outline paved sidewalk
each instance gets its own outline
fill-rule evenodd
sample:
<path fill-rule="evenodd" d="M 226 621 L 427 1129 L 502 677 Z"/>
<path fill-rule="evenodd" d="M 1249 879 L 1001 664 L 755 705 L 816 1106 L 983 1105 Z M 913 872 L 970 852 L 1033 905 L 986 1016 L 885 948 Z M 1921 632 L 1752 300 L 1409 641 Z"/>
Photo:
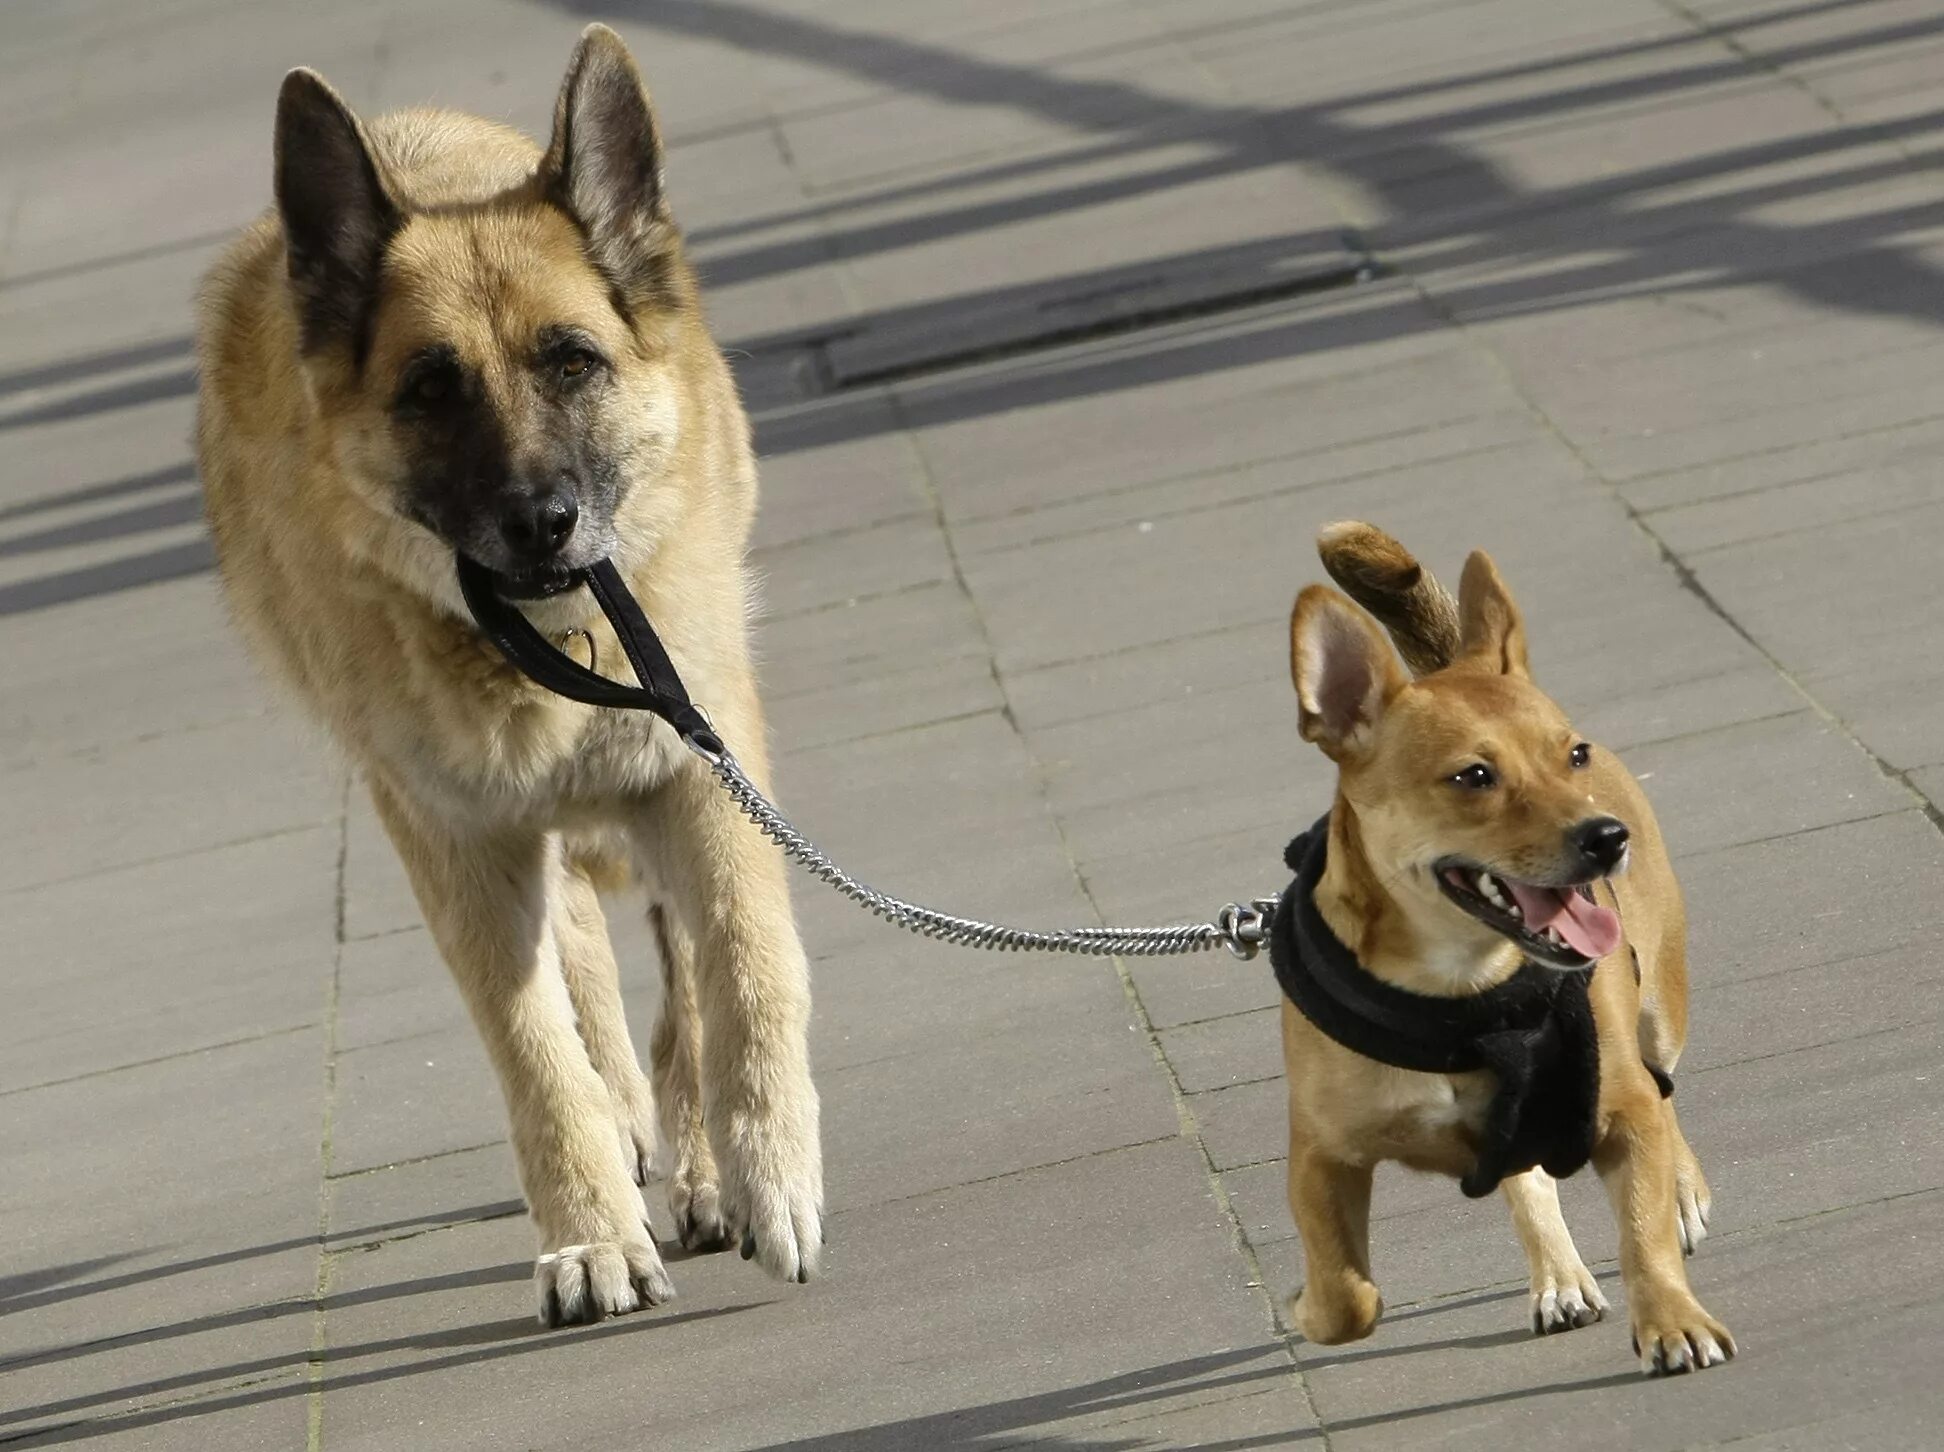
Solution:
<path fill-rule="evenodd" d="M 1571 1445 L 1934 1448 L 1944 1410 L 1944 1032 L 1944 600 L 1934 563 L 1944 544 L 1944 15 L 1907 0 L 899 0 L 12 1 L 0 16 L 0 1240 L 0 1445 L 208 1448 L 1088 1449 Z M 636 45 L 672 138 L 671 183 L 759 422 L 765 673 L 787 806 L 841 861 L 906 895 L 1027 922 L 1166 920 L 1280 884 L 1279 848 L 1326 800 L 1324 762 L 1295 737 L 1283 625 L 1319 523 L 1352 514 L 1386 523 L 1452 577 L 1468 546 L 1489 545 L 1526 607 L 1538 677 L 1649 783 L 1695 918 L 1695 1037 L 1680 1079 L 1684 1120 L 1716 1186 L 1717 1220 L 1692 1275 L 1746 1355 L 1697 1379 L 1641 1383 L 1620 1321 L 1539 1342 L 1524 1333 L 1523 1262 L 1501 1207 L 1401 1173 L 1380 1179 L 1374 1256 L 1390 1312 L 1369 1342 L 1324 1350 L 1287 1336 L 1278 1309 L 1301 1269 L 1283 1196 L 1274 988 L 1261 964 L 982 957 L 901 937 L 805 884 L 832 1211 L 829 1279 L 805 1289 L 773 1285 L 733 1256 L 678 1260 L 672 1309 L 543 1336 L 528 1321 L 530 1252 L 491 1076 L 357 786 L 256 678 L 220 615 L 189 462 L 188 293 L 222 239 L 267 200 L 271 98 L 288 65 L 316 66 L 366 109 L 435 99 L 541 126 L 576 29 L 600 17 Z M 1565 1196 L 1580 1247 L 1611 1282 L 1615 1237 L 1597 1183 Z M 655 974 L 644 932 L 616 911 L 639 1040 L 652 1020 Z"/>

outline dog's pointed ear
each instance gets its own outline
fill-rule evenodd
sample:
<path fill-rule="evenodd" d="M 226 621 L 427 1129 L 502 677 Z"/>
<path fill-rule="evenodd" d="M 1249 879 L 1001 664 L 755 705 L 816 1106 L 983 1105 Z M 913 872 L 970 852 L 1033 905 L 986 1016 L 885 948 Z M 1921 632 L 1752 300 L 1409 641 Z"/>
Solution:
<path fill-rule="evenodd" d="M 1300 734 L 1338 762 L 1356 759 L 1370 749 L 1376 724 L 1389 701 L 1408 681 L 1400 661 L 1374 621 L 1347 598 L 1326 586 L 1311 585 L 1298 594 L 1291 620 L 1291 670 L 1299 705 Z"/>
<path fill-rule="evenodd" d="M 612 282 L 630 294 L 653 290 L 663 283 L 678 239 L 664 196 L 662 147 L 652 106 L 638 70 L 622 39 L 605 25 L 588 25 L 573 55 L 556 104 L 552 139 L 539 171 L 546 196 L 576 220 L 586 236 L 591 258 Z"/>
<path fill-rule="evenodd" d="M 403 217 L 357 118 L 342 99 L 317 73 L 299 68 L 286 75 L 279 94 L 275 130 L 274 185 L 286 246 L 288 278 L 298 307 L 303 350 L 309 354 L 335 345 L 348 347 L 361 364 L 385 249 Z"/>
<path fill-rule="evenodd" d="M 1472 670 L 1530 678 L 1527 648 L 1521 613 L 1488 554 L 1481 550 L 1469 555 L 1460 582 L 1459 603 L 1462 636 L 1460 664 Z"/>

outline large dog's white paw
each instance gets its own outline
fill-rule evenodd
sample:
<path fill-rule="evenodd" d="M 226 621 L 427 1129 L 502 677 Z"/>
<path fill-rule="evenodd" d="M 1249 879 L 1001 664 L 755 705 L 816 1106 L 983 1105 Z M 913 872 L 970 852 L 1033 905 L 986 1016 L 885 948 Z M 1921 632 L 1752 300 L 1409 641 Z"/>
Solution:
<path fill-rule="evenodd" d="M 676 1293 L 652 1241 L 645 1233 L 632 1241 L 569 1245 L 541 1253 L 535 1265 L 535 1285 L 539 1323 L 545 1327 L 597 1322 L 605 1318 L 659 1305 L 673 1299 Z"/>
<path fill-rule="evenodd" d="M 803 1284 L 819 1271 L 824 1240 L 822 1171 L 815 1094 L 806 1086 L 796 1113 L 755 1117 L 734 1116 L 716 1140 L 716 1154 L 721 1176 L 721 1203 L 732 1237 L 740 1242 L 743 1259 L 756 1259 L 771 1275 Z"/>
<path fill-rule="evenodd" d="M 639 1076 L 639 1082 L 617 1089 L 609 1085 L 624 1165 L 636 1186 L 645 1186 L 653 1173 L 658 1153 L 658 1116 L 653 1092 L 644 1076 Z"/>
<path fill-rule="evenodd" d="M 726 1249 L 734 1242 L 722 1207 L 720 1190 L 715 1178 L 712 1161 L 706 1168 L 696 1164 L 678 1162 L 668 1179 L 668 1198 L 678 1240 L 685 1249 L 697 1253 L 713 1253 Z"/>

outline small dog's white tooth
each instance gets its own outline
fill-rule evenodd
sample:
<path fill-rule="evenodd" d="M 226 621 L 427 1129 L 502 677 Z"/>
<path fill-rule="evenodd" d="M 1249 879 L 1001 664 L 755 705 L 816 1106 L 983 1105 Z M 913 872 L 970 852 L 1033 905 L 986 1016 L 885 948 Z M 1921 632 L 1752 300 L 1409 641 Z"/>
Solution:
<path fill-rule="evenodd" d="M 1515 904 L 1508 908 L 1509 915 L 1517 920 L 1523 921 L 1523 916 L 1522 909 Z"/>

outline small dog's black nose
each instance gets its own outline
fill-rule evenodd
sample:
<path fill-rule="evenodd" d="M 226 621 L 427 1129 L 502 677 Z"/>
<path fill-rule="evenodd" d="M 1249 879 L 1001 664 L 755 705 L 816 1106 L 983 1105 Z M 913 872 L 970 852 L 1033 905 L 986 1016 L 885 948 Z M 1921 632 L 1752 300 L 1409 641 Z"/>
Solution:
<path fill-rule="evenodd" d="M 558 553 L 574 530 L 578 517 L 578 506 L 572 495 L 558 490 L 548 490 L 517 497 L 503 504 L 500 521 L 501 535 L 515 555 L 525 562 L 539 563 Z"/>
<path fill-rule="evenodd" d="M 1597 817 L 1582 822 L 1569 831 L 1569 838 L 1582 857 L 1598 868 L 1609 871 L 1617 866 L 1625 855 L 1630 836 L 1629 830 L 1624 823 L 1614 817 Z"/>

